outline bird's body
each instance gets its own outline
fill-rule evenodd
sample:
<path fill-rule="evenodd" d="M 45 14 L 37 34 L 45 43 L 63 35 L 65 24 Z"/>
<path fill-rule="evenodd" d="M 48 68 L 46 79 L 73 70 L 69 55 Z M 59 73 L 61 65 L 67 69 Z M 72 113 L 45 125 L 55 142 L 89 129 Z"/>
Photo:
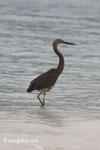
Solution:
<path fill-rule="evenodd" d="M 62 41 L 64 40 L 58 39 L 53 42 L 53 47 L 56 54 L 58 55 L 59 59 L 59 63 L 57 68 L 55 68 L 51 69 L 44 73 L 40 75 L 36 78 L 33 80 L 31 82 L 28 89 L 27 88 L 27 92 L 33 92 L 31 91 L 36 90 L 40 91 L 39 95 L 38 94 L 38 98 L 42 106 L 45 105 L 45 96 L 46 92 L 48 92 L 55 84 L 59 76 L 62 72 L 64 68 L 64 58 L 62 54 L 58 51 L 57 46 L 57 45 L 62 43 L 66 44 L 75 45 L 75 44 L 67 42 Z M 43 99 L 43 103 L 41 100 L 39 96 L 42 94 L 44 95 Z"/>
<path fill-rule="evenodd" d="M 38 76 L 38 77 L 31 81 L 30 85 L 28 89 L 28 92 L 30 92 L 34 90 L 37 90 L 41 92 L 46 91 L 47 90 L 48 92 L 50 88 L 51 90 L 52 85 L 53 87 L 57 79 L 56 69 L 50 69 L 50 70 Z M 46 82 L 47 81 L 49 82 Z"/>

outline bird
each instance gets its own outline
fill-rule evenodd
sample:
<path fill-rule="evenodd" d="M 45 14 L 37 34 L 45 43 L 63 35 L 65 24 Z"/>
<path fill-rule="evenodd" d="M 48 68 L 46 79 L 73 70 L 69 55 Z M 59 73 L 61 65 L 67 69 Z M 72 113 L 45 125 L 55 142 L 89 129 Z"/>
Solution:
<path fill-rule="evenodd" d="M 37 97 L 41 104 L 41 106 L 45 106 L 45 98 L 46 92 L 50 91 L 54 86 L 58 78 L 62 72 L 64 68 L 64 58 L 62 54 L 58 49 L 57 46 L 60 44 L 77 45 L 76 44 L 68 42 L 66 42 L 61 39 L 57 39 L 53 41 L 53 47 L 54 51 L 59 58 L 59 63 L 57 67 L 58 68 L 53 68 L 44 73 L 43 73 L 31 81 L 29 86 L 27 90 L 28 94 L 29 93 L 35 90 L 39 91 L 39 95 L 38 93 Z M 40 99 L 40 95 L 42 94 L 43 96 L 43 100 Z"/>

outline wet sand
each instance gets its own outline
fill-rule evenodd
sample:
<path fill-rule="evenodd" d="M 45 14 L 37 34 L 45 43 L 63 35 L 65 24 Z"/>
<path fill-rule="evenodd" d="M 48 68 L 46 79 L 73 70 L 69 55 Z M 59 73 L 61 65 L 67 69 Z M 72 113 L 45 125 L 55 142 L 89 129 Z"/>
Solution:
<path fill-rule="evenodd" d="M 28 150 L 99 150 L 100 148 L 100 121 L 98 121 L 94 120 L 96 121 L 84 122 L 80 122 L 68 125 L 68 126 L 60 128 L 54 127 L 50 127 L 48 128 L 44 125 L 34 125 L 34 127 L 32 125 L 32 124 L 24 124 L 16 123 L 18 124 L 8 123 L 7 128 L 9 128 L 15 126 L 15 130 L 20 131 L 22 128 L 22 130 L 26 128 L 27 132 L 27 134 L 21 133 L 4 133 L 0 134 L 0 149 L 5 150 Z M 37 133 L 31 134 L 31 130 L 34 128 L 36 130 L 41 130 L 41 134 L 35 134 Z M 45 130 L 46 134 L 42 133 L 43 130 Z M 28 143 L 30 139 L 31 141 L 32 142 Z M 28 133 L 28 132 L 30 128 L 30 133 Z M 4 126 L 4 123 L 1 125 Z"/>

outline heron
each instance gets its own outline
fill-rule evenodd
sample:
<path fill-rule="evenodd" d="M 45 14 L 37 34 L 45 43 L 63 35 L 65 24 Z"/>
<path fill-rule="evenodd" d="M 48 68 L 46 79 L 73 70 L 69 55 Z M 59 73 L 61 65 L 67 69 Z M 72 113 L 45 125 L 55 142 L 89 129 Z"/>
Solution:
<path fill-rule="evenodd" d="M 39 95 L 38 93 L 37 97 L 41 104 L 41 106 L 45 106 L 45 98 L 46 92 L 50 91 L 54 86 L 58 78 L 62 72 L 64 68 L 64 58 L 61 52 L 60 53 L 57 47 L 60 44 L 76 45 L 76 44 L 68 42 L 66 42 L 61 39 L 57 39 L 53 41 L 53 47 L 54 51 L 59 58 L 59 63 L 57 67 L 58 68 L 53 68 L 44 73 L 43 73 L 31 81 L 29 87 L 28 86 L 27 92 L 31 92 L 35 90 L 39 91 Z M 40 95 L 42 94 L 43 96 L 43 100 L 40 99 Z"/>

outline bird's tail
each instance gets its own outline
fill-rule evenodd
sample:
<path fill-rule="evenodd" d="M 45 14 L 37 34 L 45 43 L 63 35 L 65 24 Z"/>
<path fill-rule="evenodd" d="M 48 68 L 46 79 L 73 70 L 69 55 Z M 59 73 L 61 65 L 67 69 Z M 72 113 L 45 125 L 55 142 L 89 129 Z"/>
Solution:
<path fill-rule="evenodd" d="M 29 92 L 27 93 L 32 92 L 28 87 L 27 92 Z"/>
<path fill-rule="evenodd" d="M 33 92 L 31 91 L 35 90 L 33 85 L 31 84 L 30 84 L 27 90 L 28 93 Z"/>

